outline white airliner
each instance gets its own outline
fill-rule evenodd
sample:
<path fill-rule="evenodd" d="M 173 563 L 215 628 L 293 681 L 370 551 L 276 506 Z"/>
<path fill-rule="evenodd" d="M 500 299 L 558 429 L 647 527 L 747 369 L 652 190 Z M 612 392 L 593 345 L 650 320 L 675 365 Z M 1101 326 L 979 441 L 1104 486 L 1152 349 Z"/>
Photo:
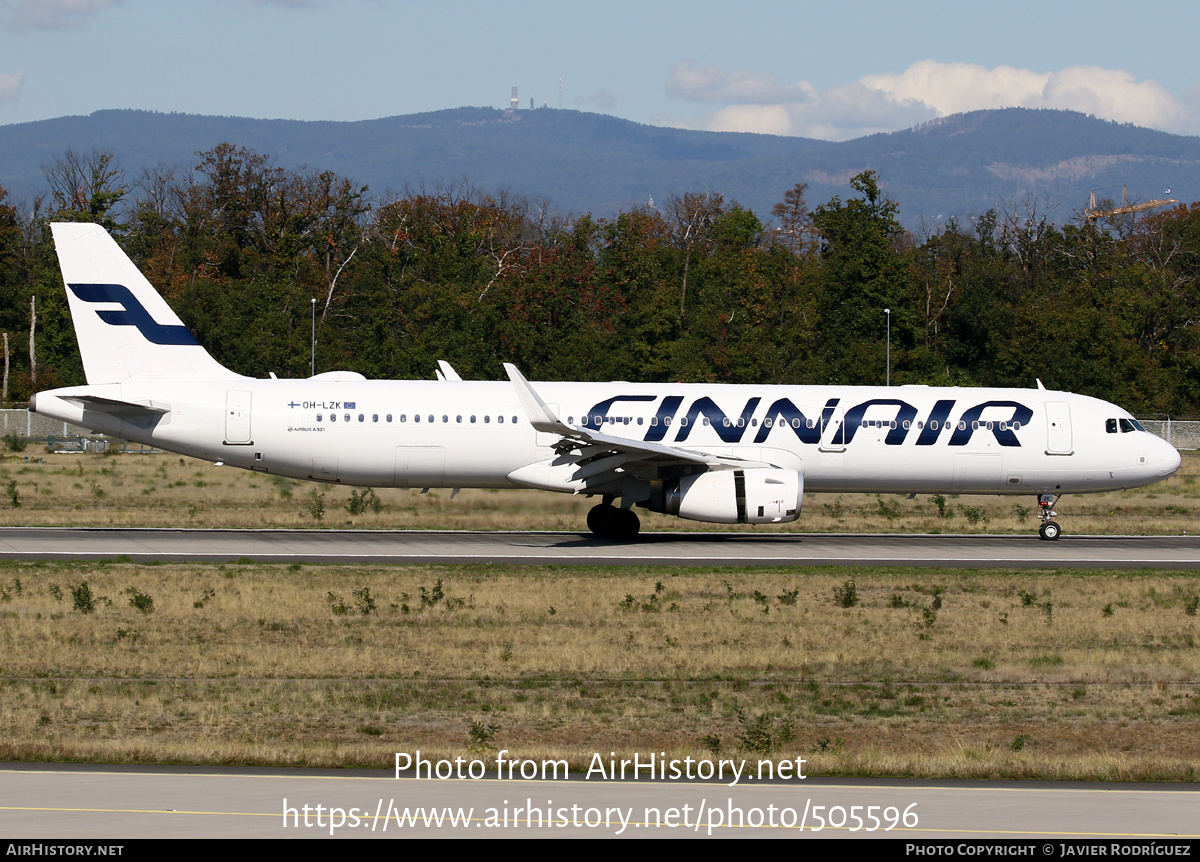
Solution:
<path fill-rule="evenodd" d="M 115 436 L 213 462 L 299 479 L 373 487 L 532 488 L 601 497 L 586 519 L 594 534 L 629 539 L 640 529 L 633 505 L 689 519 L 722 524 L 790 522 L 799 517 L 805 489 L 816 492 L 1029 494 L 1038 498 L 1041 538 L 1059 537 L 1053 506 L 1060 495 L 1125 489 L 1157 482 L 1178 470 L 1181 455 L 1119 407 L 1094 398 L 1041 388 L 1017 389 L 528 382 L 513 365 L 505 365 L 508 382 L 464 382 L 445 361 L 430 381 L 368 380 L 353 371 L 326 372 L 307 379 L 254 379 L 234 373 L 213 360 L 103 228 L 89 224 L 53 224 L 53 233 L 88 384 L 38 393 L 29 408 L 40 414 Z"/>

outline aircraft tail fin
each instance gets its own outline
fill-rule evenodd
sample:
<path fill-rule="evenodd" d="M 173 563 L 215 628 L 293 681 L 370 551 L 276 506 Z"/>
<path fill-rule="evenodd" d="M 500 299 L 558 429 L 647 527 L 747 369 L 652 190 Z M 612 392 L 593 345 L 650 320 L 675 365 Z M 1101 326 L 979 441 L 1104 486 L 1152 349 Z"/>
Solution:
<path fill-rule="evenodd" d="M 51 228 L 88 384 L 118 383 L 133 378 L 161 378 L 214 380 L 243 378 L 219 364 L 196 340 L 153 287 L 102 226 L 88 223 L 53 223 Z"/>

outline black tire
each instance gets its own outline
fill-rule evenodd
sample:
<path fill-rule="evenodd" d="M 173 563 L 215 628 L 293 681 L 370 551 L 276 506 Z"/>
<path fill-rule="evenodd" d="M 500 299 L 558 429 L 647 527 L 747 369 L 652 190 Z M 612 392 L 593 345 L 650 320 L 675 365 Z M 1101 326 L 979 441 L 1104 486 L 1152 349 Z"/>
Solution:
<path fill-rule="evenodd" d="M 632 510 L 624 509 L 614 509 L 614 515 L 611 534 L 613 538 L 620 540 L 632 540 L 637 536 L 640 530 L 640 519 Z"/>
<path fill-rule="evenodd" d="M 610 536 L 614 519 L 613 514 L 616 510 L 610 505 L 599 504 L 590 509 L 587 515 L 587 527 L 595 536 Z"/>
<path fill-rule="evenodd" d="M 1040 526 L 1039 531 L 1039 535 L 1042 540 L 1053 541 L 1058 539 L 1061 533 L 1061 528 L 1055 521 L 1047 521 Z"/>

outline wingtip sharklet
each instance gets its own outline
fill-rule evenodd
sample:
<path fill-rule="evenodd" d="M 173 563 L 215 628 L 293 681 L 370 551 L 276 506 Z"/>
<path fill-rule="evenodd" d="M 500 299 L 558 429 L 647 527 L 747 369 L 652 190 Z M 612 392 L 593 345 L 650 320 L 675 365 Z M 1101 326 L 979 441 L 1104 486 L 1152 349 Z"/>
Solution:
<path fill-rule="evenodd" d="M 518 369 L 511 363 L 504 363 L 504 368 L 514 386 L 523 408 L 532 425 L 538 431 L 568 435 L 577 431 L 561 422 L 550 407 L 545 403 Z"/>

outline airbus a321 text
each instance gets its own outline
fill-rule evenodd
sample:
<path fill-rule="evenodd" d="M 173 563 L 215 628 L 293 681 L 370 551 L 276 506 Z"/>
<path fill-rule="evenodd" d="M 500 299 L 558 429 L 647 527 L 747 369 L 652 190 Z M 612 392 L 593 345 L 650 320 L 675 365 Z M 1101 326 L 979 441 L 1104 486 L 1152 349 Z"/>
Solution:
<path fill-rule="evenodd" d="M 1109 491 L 1154 483 L 1177 471 L 1181 455 L 1118 406 L 1091 397 L 1039 389 L 528 382 L 514 365 L 505 365 L 508 382 L 464 382 L 445 361 L 429 381 L 368 380 L 356 373 L 336 370 L 305 379 L 252 379 L 228 370 L 213 359 L 106 232 L 92 224 L 53 224 L 52 229 L 88 384 L 38 393 L 29 406 L 39 414 L 192 457 L 292 478 L 372 487 L 531 488 L 601 497 L 586 519 L 592 532 L 617 539 L 636 536 L 640 522 L 632 507 L 718 524 L 791 522 L 799 517 L 805 492 L 1028 494 L 1038 498 L 1041 538 L 1059 537 L 1054 506 L 1061 494 Z"/>

